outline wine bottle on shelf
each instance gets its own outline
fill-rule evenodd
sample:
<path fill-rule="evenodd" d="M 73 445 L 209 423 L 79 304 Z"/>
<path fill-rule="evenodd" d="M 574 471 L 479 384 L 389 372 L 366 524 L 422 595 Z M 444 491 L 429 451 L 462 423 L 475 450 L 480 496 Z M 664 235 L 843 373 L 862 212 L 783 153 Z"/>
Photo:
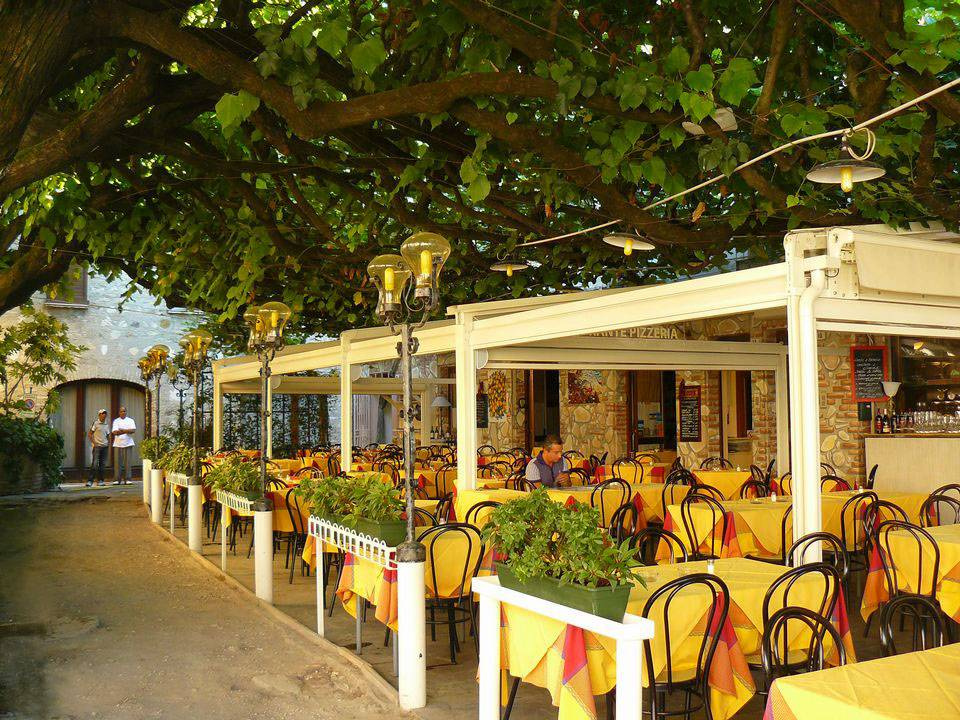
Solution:
<path fill-rule="evenodd" d="M 874 430 L 875 434 L 882 434 L 883 430 L 883 423 L 881 411 L 878 408 L 877 410 L 874 422 Z"/>

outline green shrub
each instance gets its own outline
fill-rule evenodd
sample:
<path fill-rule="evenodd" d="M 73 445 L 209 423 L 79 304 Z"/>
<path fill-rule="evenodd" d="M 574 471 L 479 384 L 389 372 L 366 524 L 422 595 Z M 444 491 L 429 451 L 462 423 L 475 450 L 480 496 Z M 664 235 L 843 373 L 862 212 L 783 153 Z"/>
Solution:
<path fill-rule="evenodd" d="M 183 443 L 179 443 L 171 447 L 154 461 L 154 467 L 166 471 L 191 475 L 193 470 L 193 449 L 188 445 Z"/>
<path fill-rule="evenodd" d="M 361 518 L 377 522 L 400 520 L 405 508 L 398 490 L 383 482 L 379 473 L 367 473 L 349 477 L 337 476 L 304 479 L 295 491 L 299 499 L 311 502 L 313 515 L 335 518 L 344 518 L 349 524 Z"/>
<path fill-rule="evenodd" d="M 260 464 L 254 460 L 246 460 L 240 456 L 231 456 L 226 458 L 211 469 L 204 478 L 204 483 L 211 485 L 213 489 L 244 495 L 253 498 L 261 498 L 263 494 L 263 488 L 260 475 Z M 268 479 L 276 478 L 268 472 Z"/>
<path fill-rule="evenodd" d="M 172 444 L 172 440 L 169 436 L 163 435 L 158 435 L 160 436 L 147 438 L 140 442 L 139 449 L 141 457 L 156 464 L 158 460 L 164 456 L 171 448 Z"/>
<path fill-rule="evenodd" d="M 33 418 L 22 418 L 9 415 L 0 415 L 0 462 L 3 466 L 3 472 L 10 477 L 10 486 L 16 486 L 26 461 L 32 461 L 39 465 L 45 487 L 53 487 L 62 480 L 61 463 L 65 456 L 62 437 L 56 430 Z"/>
<path fill-rule="evenodd" d="M 578 502 L 570 507 L 552 501 L 544 489 L 538 489 L 523 498 L 507 502 L 492 511 L 484 528 L 485 540 L 502 555 L 518 580 L 523 582 L 537 578 L 549 577 L 562 582 L 594 587 L 634 583 L 631 570 L 634 564 L 629 548 L 617 546 L 600 526 L 599 510 Z"/>

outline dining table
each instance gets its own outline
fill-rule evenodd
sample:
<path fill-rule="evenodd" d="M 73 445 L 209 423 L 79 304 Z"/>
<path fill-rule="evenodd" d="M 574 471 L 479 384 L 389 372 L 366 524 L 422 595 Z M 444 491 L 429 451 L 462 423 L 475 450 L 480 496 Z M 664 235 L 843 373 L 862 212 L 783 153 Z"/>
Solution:
<path fill-rule="evenodd" d="M 777 679 L 772 683 L 763 720 L 822 720 L 835 718 L 845 720 L 940 720 L 960 717 L 960 643 L 941 647 L 896 655 Z"/>
<path fill-rule="evenodd" d="M 594 698 L 616 688 L 616 641 L 518 607 L 503 603 L 501 626 L 501 667 L 511 675 L 548 690 L 561 718 L 568 720 L 594 720 L 598 717 Z M 723 626 L 713 629 L 721 634 L 709 676 L 709 703 L 714 720 L 728 720 L 757 692 L 748 663 L 758 662 L 763 623 L 763 599 L 772 584 L 787 568 L 739 558 L 715 560 L 711 572 L 726 584 L 730 595 L 730 610 Z M 654 601 L 649 617 L 657 624 L 651 646 L 652 668 L 645 667 L 641 683 L 649 688 L 651 675 L 662 682 L 669 656 L 675 676 L 689 674 L 695 669 L 700 641 L 705 630 L 713 598 L 706 590 L 697 588 L 679 596 L 671 605 L 668 613 L 670 628 L 668 649 L 661 600 Z M 711 571 L 706 561 L 636 568 L 627 613 L 642 614 L 645 605 L 656 590 L 671 581 L 691 574 Z M 816 605 L 823 586 L 813 577 L 799 581 L 791 590 L 791 604 Z M 844 601 L 838 602 L 833 619 L 848 652 L 854 652 Z M 802 649 L 807 640 L 799 633 L 791 639 L 791 648 Z"/>
<path fill-rule="evenodd" d="M 935 551 L 939 553 L 939 563 L 936 587 L 936 598 L 945 615 L 960 623 L 960 525 L 953 524 L 925 528 L 936 544 L 936 550 L 925 542 L 918 551 L 917 544 L 907 530 L 891 531 L 888 537 L 891 558 L 887 560 L 896 566 L 900 592 L 914 593 L 920 591 L 918 553 L 922 553 L 924 573 L 924 592 L 927 592 Z M 861 616 L 866 620 L 890 598 L 890 590 L 880 554 L 880 548 L 874 545 L 871 551 L 861 608 Z"/>
<path fill-rule="evenodd" d="M 744 482 L 750 480 L 752 476 L 751 472 L 737 469 L 713 470 L 696 469 L 692 471 L 698 482 L 716 488 L 727 499 L 731 500 L 740 498 L 740 490 Z"/>

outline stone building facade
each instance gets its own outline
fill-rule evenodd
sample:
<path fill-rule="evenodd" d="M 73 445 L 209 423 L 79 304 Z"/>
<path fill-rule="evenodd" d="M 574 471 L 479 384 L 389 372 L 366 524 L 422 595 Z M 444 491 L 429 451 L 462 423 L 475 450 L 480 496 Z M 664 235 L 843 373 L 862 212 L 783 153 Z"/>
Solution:
<path fill-rule="evenodd" d="M 129 416 L 135 419 L 139 431 L 134 439 L 141 440 L 144 436 L 144 402 L 143 385 L 136 362 L 153 344 L 164 343 L 174 352 L 182 335 L 197 324 L 198 316 L 192 312 L 166 308 L 147 293 L 137 293 L 120 305 L 127 287 L 126 279 L 110 280 L 78 267 L 70 292 L 54 299 L 38 292 L 32 299 L 34 307 L 55 317 L 67 325 L 71 342 L 87 347 L 77 360 L 77 366 L 59 387 L 25 387 L 22 394 L 38 408 L 43 408 L 50 391 L 56 389 L 61 397 L 61 408 L 50 415 L 49 422 L 63 434 L 66 455 L 64 466 L 68 476 L 88 465 L 91 457 L 84 432 L 103 406 L 113 418 L 119 405 L 125 405 Z M 173 425 L 177 419 L 180 396 L 165 377 L 161 383 L 160 404 L 162 426 Z M 19 322 L 20 310 L 14 310 L 0 316 L 0 325 L 6 326 Z"/>

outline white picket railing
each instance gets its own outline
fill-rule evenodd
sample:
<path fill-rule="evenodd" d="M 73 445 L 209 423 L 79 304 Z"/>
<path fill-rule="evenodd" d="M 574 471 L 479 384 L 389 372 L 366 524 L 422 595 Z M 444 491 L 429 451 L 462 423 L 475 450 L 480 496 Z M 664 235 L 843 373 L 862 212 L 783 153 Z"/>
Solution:
<path fill-rule="evenodd" d="M 537 614 L 616 640 L 616 714 L 617 720 L 642 720 L 642 642 L 654 636 L 654 623 L 648 619 L 629 614 L 625 615 L 623 622 L 617 622 L 502 587 L 497 577 L 483 577 L 473 579 L 471 589 L 480 596 L 479 626 L 480 630 L 479 693 L 479 720 L 499 720 L 501 696 L 501 652 L 500 643 L 501 603 L 524 608 Z"/>

